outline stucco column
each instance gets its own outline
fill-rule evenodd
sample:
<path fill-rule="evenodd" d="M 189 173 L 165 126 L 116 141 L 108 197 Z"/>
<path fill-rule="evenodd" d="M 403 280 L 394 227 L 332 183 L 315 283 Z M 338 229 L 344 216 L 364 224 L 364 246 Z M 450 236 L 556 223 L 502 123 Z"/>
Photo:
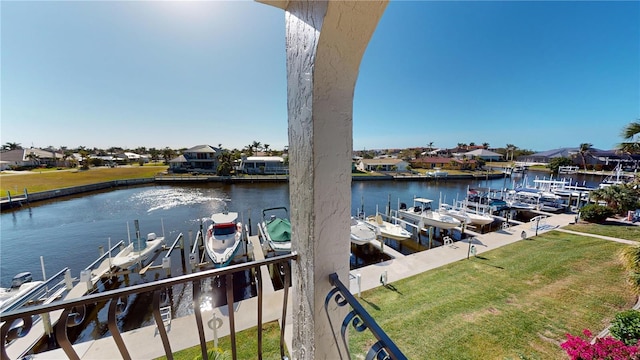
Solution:
<path fill-rule="evenodd" d="M 291 353 L 293 359 L 335 359 L 346 358 L 346 352 L 340 346 L 340 325 L 346 314 L 346 307 L 330 311 L 332 328 L 324 307 L 324 299 L 330 290 L 329 275 L 335 272 L 345 284 L 349 283 L 351 192 L 351 165 L 353 145 L 352 132 L 352 112 L 354 89 L 362 56 L 386 6 L 387 1 L 262 1 L 285 9 L 288 95 L 288 114 L 291 222 L 292 226 L 292 247 L 300 256 L 293 268 L 293 341 Z"/>

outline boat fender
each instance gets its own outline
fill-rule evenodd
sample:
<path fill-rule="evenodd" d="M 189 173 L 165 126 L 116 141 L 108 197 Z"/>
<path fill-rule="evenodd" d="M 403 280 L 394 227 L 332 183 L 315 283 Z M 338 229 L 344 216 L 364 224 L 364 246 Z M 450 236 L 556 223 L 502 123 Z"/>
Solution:
<path fill-rule="evenodd" d="M 207 232 L 207 237 L 211 237 L 212 235 L 212 228 L 209 228 Z"/>

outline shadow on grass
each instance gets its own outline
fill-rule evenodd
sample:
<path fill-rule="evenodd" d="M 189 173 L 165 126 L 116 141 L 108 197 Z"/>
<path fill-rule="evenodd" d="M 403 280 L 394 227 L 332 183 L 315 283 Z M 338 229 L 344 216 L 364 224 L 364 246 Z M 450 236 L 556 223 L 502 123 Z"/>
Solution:
<path fill-rule="evenodd" d="M 360 298 L 358 299 L 366 303 L 374 309 L 374 310 L 379 311 L 380 309 L 380 307 L 376 305 L 376 304 L 369 301 L 364 298 Z"/>
<path fill-rule="evenodd" d="M 478 263 L 489 266 L 499 269 L 504 270 L 504 267 L 490 264 L 485 262 L 479 261 Z M 475 256 L 476 259 L 483 260 L 489 260 L 488 258 L 481 256 Z"/>
<path fill-rule="evenodd" d="M 398 294 L 403 295 L 403 293 L 398 290 L 394 285 L 390 284 L 387 284 L 383 286 L 388 289 L 398 293 Z"/>

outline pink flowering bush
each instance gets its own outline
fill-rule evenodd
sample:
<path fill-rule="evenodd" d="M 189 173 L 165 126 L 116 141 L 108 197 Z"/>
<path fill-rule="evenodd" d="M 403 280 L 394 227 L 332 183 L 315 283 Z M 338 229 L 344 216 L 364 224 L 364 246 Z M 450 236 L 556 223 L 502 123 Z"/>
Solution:
<path fill-rule="evenodd" d="M 567 334 L 567 340 L 560 345 L 572 360 L 640 360 L 640 349 L 638 344 L 632 346 L 628 346 L 623 342 L 612 337 L 598 338 L 593 345 L 587 339 L 591 338 L 592 334 L 588 329 L 583 330 L 584 338 Z"/>

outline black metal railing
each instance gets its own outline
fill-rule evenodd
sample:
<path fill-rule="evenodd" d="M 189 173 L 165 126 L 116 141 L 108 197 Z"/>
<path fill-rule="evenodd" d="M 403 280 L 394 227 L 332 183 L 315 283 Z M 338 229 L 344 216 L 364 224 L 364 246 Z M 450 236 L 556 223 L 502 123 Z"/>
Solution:
<path fill-rule="evenodd" d="M 353 329 L 359 332 L 369 329 L 370 331 L 377 340 L 370 348 L 366 356 L 365 360 L 380 359 L 388 359 L 401 360 L 407 358 L 358 301 L 341 281 L 336 273 L 332 273 L 329 278 L 330 282 L 334 287 L 329 293 L 325 299 L 325 310 L 329 312 L 329 305 L 332 300 L 340 307 L 349 305 L 352 309 L 343 320 L 341 328 L 341 337 L 344 344 L 345 351 L 347 351 L 347 358 L 351 358 L 347 341 L 347 332 L 350 323 Z"/>
<path fill-rule="evenodd" d="M 69 359 L 80 359 L 68 337 L 68 329 L 82 324 L 86 316 L 88 306 L 108 303 L 107 325 L 121 358 L 126 359 L 132 358 L 118 326 L 118 315 L 123 312 L 128 296 L 152 293 L 152 313 L 163 345 L 165 356 L 169 359 L 173 359 L 172 350 L 161 309 L 163 295 L 175 285 L 192 285 L 194 306 L 193 307 L 199 339 L 199 344 L 203 359 L 208 359 L 202 312 L 200 305 L 203 280 L 209 280 L 217 277 L 226 279 L 226 297 L 232 358 L 237 360 L 236 335 L 234 312 L 234 303 L 233 274 L 249 270 L 255 274 L 257 297 L 257 304 L 258 359 L 262 359 L 263 298 L 264 295 L 261 266 L 274 266 L 283 276 L 283 297 L 280 340 L 280 357 L 285 358 L 284 333 L 288 294 L 290 285 L 291 271 L 290 261 L 297 259 L 298 254 L 294 253 L 236 265 L 232 265 L 224 268 L 208 270 L 180 276 L 84 296 L 78 298 L 59 301 L 44 305 L 38 305 L 0 314 L 0 354 L 2 359 L 9 359 L 7 345 L 20 338 L 27 336 L 34 327 L 34 319 L 43 314 L 61 313 L 54 326 L 55 340 Z M 25 354 L 21 353 L 15 358 L 20 358 Z"/>

